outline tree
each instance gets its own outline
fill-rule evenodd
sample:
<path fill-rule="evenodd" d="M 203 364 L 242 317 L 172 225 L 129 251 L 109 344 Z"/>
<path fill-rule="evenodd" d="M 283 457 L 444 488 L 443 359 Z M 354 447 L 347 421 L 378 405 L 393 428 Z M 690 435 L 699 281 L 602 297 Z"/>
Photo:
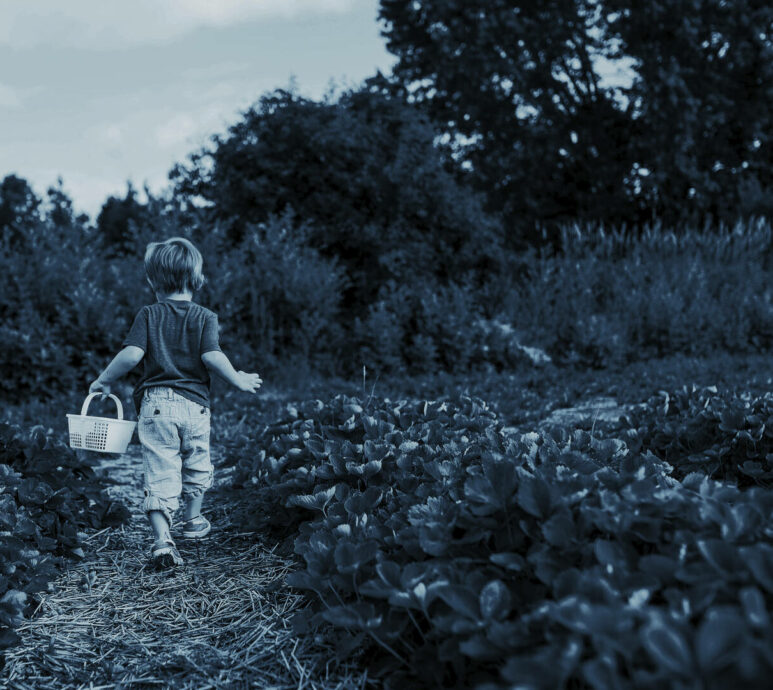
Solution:
<path fill-rule="evenodd" d="M 26 180 L 12 174 L 5 177 L 0 184 L 0 237 L 6 239 L 13 245 L 19 244 L 35 227 L 40 220 L 39 209 L 41 202 Z"/>
<path fill-rule="evenodd" d="M 126 195 L 122 198 L 111 196 L 106 200 L 101 209 L 96 222 L 99 240 L 108 252 L 113 255 L 123 255 L 135 253 L 137 249 L 139 228 L 147 223 L 148 217 L 147 207 L 137 200 L 137 193 L 130 181 L 127 185 Z"/>
<path fill-rule="evenodd" d="M 87 215 L 83 214 L 76 215 L 71 198 L 64 190 L 62 177 L 59 177 L 55 186 L 50 186 L 47 190 L 47 197 L 45 207 L 45 219 L 56 226 L 69 227 L 79 226 L 81 229 L 85 228 L 89 220 Z"/>
<path fill-rule="evenodd" d="M 308 242 L 324 256 L 338 260 L 346 269 L 350 285 L 345 297 L 347 306 L 355 311 L 364 309 L 388 281 L 411 281 L 427 277 L 446 281 L 486 272 L 497 259 L 498 223 L 484 213 L 479 197 L 457 182 L 444 156 L 434 144 L 437 132 L 418 110 L 375 88 L 343 93 L 337 100 L 313 101 L 282 90 L 267 94 L 222 136 L 214 137 L 212 146 L 191 156 L 188 166 L 178 166 L 171 172 L 179 196 L 208 204 L 211 221 L 227 228 L 232 243 L 239 243 L 247 224 L 260 224 L 292 208 L 298 223 L 311 225 Z"/>
<path fill-rule="evenodd" d="M 762 0 L 682 0 L 676 3 L 657 0 L 382 0 L 380 12 L 389 49 L 399 58 L 394 74 L 406 92 L 462 145 L 458 155 L 469 163 L 478 186 L 486 192 L 491 209 L 502 210 L 513 228 L 525 219 L 525 240 L 535 239 L 529 229 L 553 221 L 596 220 L 637 225 L 659 218 L 673 224 L 680 220 L 733 220 L 740 214 L 773 212 L 773 182 L 771 178 L 773 91 L 773 6 Z M 601 75 L 610 63 L 631 67 L 632 83 L 613 87 Z"/>
<path fill-rule="evenodd" d="M 478 187 L 486 192 L 491 209 L 504 212 L 508 225 L 519 233 L 514 242 L 535 240 L 535 226 L 582 218 L 626 220 L 635 212 L 635 200 L 626 188 L 626 177 L 634 162 L 629 144 L 636 130 L 628 109 L 622 106 L 620 88 L 603 85 L 598 70 L 598 58 L 617 59 L 620 55 L 608 38 L 596 0 L 382 0 L 380 12 L 388 49 L 399 58 L 393 75 L 457 144 L 457 154 L 470 168 Z"/>
<path fill-rule="evenodd" d="M 651 203 L 653 214 L 671 223 L 685 217 L 734 221 L 741 213 L 773 213 L 773 5 L 764 0 L 697 0 L 668 3 L 657 0 L 604 0 L 609 34 L 636 64 L 636 76 L 628 95 L 637 104 L 636 116 L 641 137 L 637 143 L 637 184 Z"/>

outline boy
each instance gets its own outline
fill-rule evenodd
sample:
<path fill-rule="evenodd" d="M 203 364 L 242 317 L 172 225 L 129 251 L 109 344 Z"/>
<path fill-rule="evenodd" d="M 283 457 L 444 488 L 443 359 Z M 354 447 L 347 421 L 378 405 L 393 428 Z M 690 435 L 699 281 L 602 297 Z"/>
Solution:
<path fill-rule="evenodd" d="M 89 392 L 109 393 L 113 382 L 127 373 L 144 359 L 144 371 L 134 391 L 134 401 L 138 414 L 138 435 L 142 447 L 144 466 L 144 494 L 143 509 L 148 515 L 156 539 L 150 554 L 157 568 L 181 565 L 183 561 L 170 534 L 172 515 L 178 508 L 181 490 L 185 500 L 183 538 L 202 538 L 210 532 L 210 524 L 200 513 L 204 492 L 212 485 L 213 475 L 209 449 L 210 417 L 209 372 L 214 372 L 240 390 L 255 393 L 262 383 L 259 374 L 236 371 L 219 348 L 217 315 L 192 301 L 192 294 L 204 285 L 202 256 L 193 244 L 184 238 L 175 237 L 162 242 L 148 244 L 144 260 L 147 278 L 158 301 L 140 310 L 123 344 L 123 348 L 89 388 Z"/>

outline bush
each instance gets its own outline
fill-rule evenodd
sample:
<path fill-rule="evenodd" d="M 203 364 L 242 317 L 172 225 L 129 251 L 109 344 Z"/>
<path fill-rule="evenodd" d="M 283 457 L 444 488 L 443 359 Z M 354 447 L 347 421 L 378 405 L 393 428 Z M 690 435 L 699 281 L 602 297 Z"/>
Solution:
<path fill-rule="evenodd" d="M 239 242 L 248 224 L 266 222 L 272 216 L 294 210 L 297 224 L 310 223 L 309 244 L 347 270 L 347 309 L 353 316 L 362 317 L 381 289 L 391 281 L 413 287 L 425 281 L 455 282 L 470 274 L 480 277 L 498 265 L 501 229 L 497 220 L 484 212 L 480 198 L 457 180 L 444 154 L 435 145 L 436 131 L 415 108 L 386 94 L 364 90 L 347 92 L 319 103 L 282 90 L 266 95 L 222 136 L 214 137 L 212 146 L 192 155 L 188 166 L 177 166 L 172 173 L 178 199 L 204 199 L 208 204 L 208 216 L 224 226 L 229 237 Z"/>
<path fill-rule="evenodd" d="M 461 372 L 489 367 L 511 368 L 532 363 L 520 348 L 515 332 L 507 325 L 486 317 L 484 310 L 478 303 L 476 290 L 470 285 L 425 283 L 411 286 L 391 282 L 380 292 L 376 301 L 371 305 L 365 318 L 356 320 L 350 345 L 355 349 L 354 364 L 363 364 L 377 372 L 405 372 L 416 374 L 449 371 Z"/>
<path fill-rule="evenodd" d="M 210 280 L 202 294 L 202 300 L 218 312 L 224 335 L 223 339 L 228 348 L 263 369 L 296 358 L 321 371 L 333 371 L 337 363 L 334 357 L 344 334 L 340 324 L 342 295 L 346 285 L 345 273 L 336 261 L 325 258 L 307 244 L 306 239 L 311 230 L 308 225 L 295 223 L 292 214 L 288 213 L 281 217 L 272 217 L 264 224 L 246 227 L 244 238 L 232 249 L 222 244 L 218 254 L 214 254 L 204 263 Z"/>

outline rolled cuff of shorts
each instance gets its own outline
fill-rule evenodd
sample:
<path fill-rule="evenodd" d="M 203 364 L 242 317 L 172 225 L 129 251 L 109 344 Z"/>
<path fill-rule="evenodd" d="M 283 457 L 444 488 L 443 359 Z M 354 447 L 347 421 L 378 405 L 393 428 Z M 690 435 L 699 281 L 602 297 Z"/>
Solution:
<path fill-rule="evenodd" d="M 202 484 L 198 484 L 191 486 L 190 482 L 183 482 L 182 494 L 187 497 L 195 498 L 204 494 L 213 484 L 213 471 L 210 471 L 207 479 Z"/>
<path fill-rule="evenodd" d="M 170 511 L 166 501 L 156 496 L 150 495 L 146 495 L 143 501 L 142 508 L 144 512 L 148 513 L 153 511 L 157 511 L 162 513 L 171 527 L 172 525 L 172 519 Z"/>

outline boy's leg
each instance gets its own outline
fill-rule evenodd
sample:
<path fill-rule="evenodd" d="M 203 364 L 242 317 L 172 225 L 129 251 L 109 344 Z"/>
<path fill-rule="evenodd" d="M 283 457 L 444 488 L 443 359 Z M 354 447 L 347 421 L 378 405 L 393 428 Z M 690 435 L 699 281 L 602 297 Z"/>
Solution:
<path fill-rule="evenodd" d="M 172 522 L 172 515 L 179 507 L 179 497 L 181 489 L 181 466 L 180 443 L 176 420 L 162 409 L 163 401 L 151 403 L 150 415 L 142 416 L 138 424 L 138 436 L 143 449 L 144 472 L 144 492 L 143 509 L 148 515 L 157 541 L 163 539 L 171 539 L 169 532 Z M 152 414 L 157 408 L 161 412 L 157 415 Z"/>
<path fill-rule="evenodd" d="M 195 412 L 191 413 L 190 423 L 183 427 L 181 452 L 182 458 L 182 492 L 185 498 L 184 529 L 184 536 L 196 536 L 199 532 L 203 537 L 209 530 L 208 522 L 200 516 L 204 492 L 213 484 L 213 470 L 210 457 L 209 443 L 210 429 L 210 412 L 208 408 L 195 405 Z"/>
<path fill-rule="evenodd" d="M 203 500 L 203 493 L 194 496 L 190 495 L 185 496 L 184 515 L 184 521 L 187 522 L 201 514 L 201 508 Z"/>
<path fill-rule="evenodd" d="M 171 540 L 171 535 L 168 522 L 163 512 L 159 511 L 149 511 L 147 514 L 155 537 L 155 542 Z"/>

